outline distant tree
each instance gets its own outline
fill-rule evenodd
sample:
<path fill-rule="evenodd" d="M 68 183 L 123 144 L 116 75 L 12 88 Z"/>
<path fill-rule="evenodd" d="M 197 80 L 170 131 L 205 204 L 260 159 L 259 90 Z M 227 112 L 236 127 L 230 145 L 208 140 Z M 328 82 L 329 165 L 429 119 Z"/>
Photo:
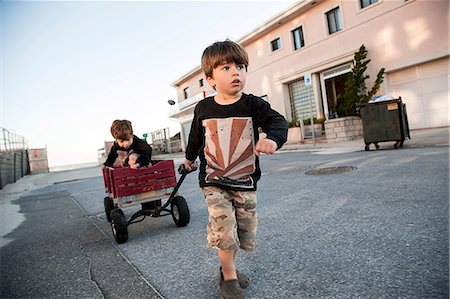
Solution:
<path fill-rule="evenodd" d="M 371 60 L 367 58 L 367 51 L 364 45 L 362 45 L 357 52 L 354 53 L 354 57 L 352 70 L 346 80 L 343 95 L 339 95 L 337 99 L 336 111 L 339 117 L 352 116 L 359 116 L 359 108 L 361 104 L 369 101 L 376 93 L 379 89 L 383 81 L 385 68 L 380 69 L 377 75 L 377 78 L 373 86 L 369 92 L 367 92 L 367 88 L 365 82 L 370 76 L 365 74 L 368 64 Z"/>

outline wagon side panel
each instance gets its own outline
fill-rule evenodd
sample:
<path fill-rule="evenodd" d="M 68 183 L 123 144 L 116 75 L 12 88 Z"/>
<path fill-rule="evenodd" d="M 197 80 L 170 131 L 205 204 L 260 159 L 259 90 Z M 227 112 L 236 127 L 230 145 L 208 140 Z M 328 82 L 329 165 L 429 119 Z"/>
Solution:
<path fill-rule="evenodd" d="M 123 168 L 114 170 L 113 178 L 114 192 L 114 197 L 119 197 L 128 196 L 145 192 L 168 188 L 172 188 L 176 186 L 176 179 L 173 160 L 162 160 L 150 167 L 135 169 Z"/>
<path fill-rule="evenodd" d="M 105 167 L 106 168 L 102 169 L 103 174 L 103 178 L 104 182 L 105 190 L 106 193 L 110 193 L 111 192 L 110 190 L 109 173 L 107 168 Z"/>

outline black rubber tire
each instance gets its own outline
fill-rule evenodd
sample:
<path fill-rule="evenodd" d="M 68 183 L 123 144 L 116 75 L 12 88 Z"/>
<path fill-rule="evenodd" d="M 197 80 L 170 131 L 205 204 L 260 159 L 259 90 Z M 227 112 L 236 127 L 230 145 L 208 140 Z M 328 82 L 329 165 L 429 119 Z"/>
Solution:
<path fill-rule="evenodd" d="M 124 243 L 126 242 L 128 238 L 127 223 L 126 218 L 122 210 L 118 208 L 116 208 L 111 211 L 110 216 L 111 214 L 111 226 L 113 234 L 115 239 L 118 244 Z"/>
<path fill-rule="evenodd" d="M 186 200 L 181 196 L 175 196 L 172 201 L 171 204 L 171 211 L 172 217 L 175 223 L 178 227 L 183 227 L 187 225 L 189 223 L 190 219 L 190 215 L 188 206 Z"/>
<path fill-rule="evenodd" d="M 110 214 L 113 209 L 115 208 L 113 202 L 111 198 L 107 196 L 107 197 L 104 198 L 104 206 L 106 217 L 108 222 L 111 222 L 111 218 Z"/>

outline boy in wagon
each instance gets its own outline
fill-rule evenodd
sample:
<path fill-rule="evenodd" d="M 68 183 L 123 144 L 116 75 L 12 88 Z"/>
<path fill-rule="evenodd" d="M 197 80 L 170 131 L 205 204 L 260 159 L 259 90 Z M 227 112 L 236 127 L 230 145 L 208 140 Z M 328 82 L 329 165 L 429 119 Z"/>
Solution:
<path fill-rule="evenodd" d="M 118 165 L 122 167 L 129 167 L 135 169 L 149 165 L 151 161 L 152 149 L 150 145 L 133 134 L 133 129 L 130 121 L 126 120 L 115 120 L 112 124 L 111 129 L 111 133 L 115 140 L 107 159 L 102 166 L 103 169 L 106 166 L 112 167 L 114 165 Z"/>

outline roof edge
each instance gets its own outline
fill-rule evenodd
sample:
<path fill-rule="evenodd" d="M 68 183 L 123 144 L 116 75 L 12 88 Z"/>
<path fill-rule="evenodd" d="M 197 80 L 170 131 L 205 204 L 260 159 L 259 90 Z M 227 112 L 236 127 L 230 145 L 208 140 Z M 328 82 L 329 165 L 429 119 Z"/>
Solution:
<path fill-rule="evenodd" d="M 325 0 L 301 0 L 282 11 L 276 15 L 260 26 L 257 27 L 236 41 L 243 46 L 247 45 L 255 40 L 269 31 L 273 29 L 306 11 L 315 4 Z M 171 83 L 172 88 L 180 85 L 180 83 L 192 77 L 202 70 L 200 65 L 195 67 L 195 68 L 183 75 L 178 79 Z"/>

